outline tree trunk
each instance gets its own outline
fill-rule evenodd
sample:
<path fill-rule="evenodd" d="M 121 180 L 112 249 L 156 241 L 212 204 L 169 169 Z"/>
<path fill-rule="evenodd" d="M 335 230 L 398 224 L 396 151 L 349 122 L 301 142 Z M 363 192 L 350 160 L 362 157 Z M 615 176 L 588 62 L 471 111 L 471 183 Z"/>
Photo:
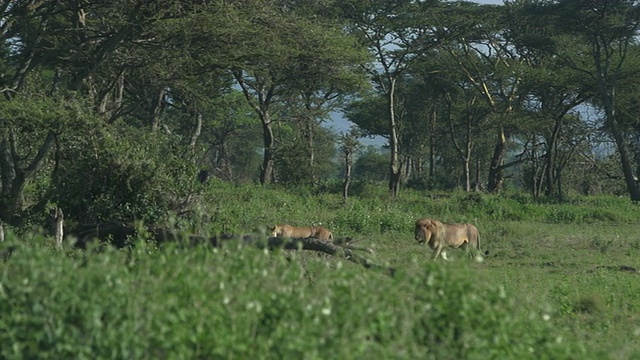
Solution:
<path fill-rule="evenodd" d="M 268 114 L 264 113 L 261 117 L 263 130 L 263 139 L 264 149 L 263 162 L 261 168 L 260 179 L 260 183 L 263 185 L 273 183 L 274 179 L 273 175 L 274 161 L 274 143 L 273 130 L 271 126 L 270 122 L 268 118 Z"/>
<path fill-rule="evenodd" d="M 306 136 L 308 148 L 309 164 L 309 169 L 310 173 L 311 181 L 313 185 L 317 185 L 317 178 L 315 168 L 315 151 L 314 134 L 314 130 L 312 122 L 314 120 L 306 118 L 305 123 L 306 121 Z"/>
<path fill-rule="evenodd" d="M 353 157 L 353 152 L 348 149 L 344 150 L 345 160 L 345 172 L 343 186 L 343 199 L 346 204 L 348 197 L 348 192 L 351 180 L 352 173 Z"/>
<path fill-rule="evenodd" d="M 555 175 L 556 146 L 559 133 L 560 133 L 562 118 L 556 119 L 554 128 L 551 135 L 547 140 L 547 153 L 545 173 L 545 196 L 552 197 L 559 196 L 556 191 L 555 186 L 556 182 Z"/>
<path fill-rule="evenodd" d="M 489 174 L 488 186 L 487 190 L 491 193 L 497 193 L 501 190 L 504 179 L 503 174 L 503 168 L 502 168 L 504 157 L 506 150 L 506 145 L 508 140 L 508 136 L 505 131 L 501 128 L 498 135 L 498 139 L 494 150 L 490 165 Z"/>
<path fill-rule="evenodd" d="M 601 67 L 598 61 L 596 65 L 599 86 L 602 97 L 603 106 L 605 111 L 606 123 L 612 134 L 616 143 L 625 180 L 629 193 L 630 197 L 633 202 L 640 202 L 640 190 L 634 178 L 634 174 L 632 166 L 632 157 L 625 139 L 622 132 L 618 126 L 614 103 L 616 86 L 615 81 L 609 84 L 606 79 L 605 69 Z M 619 73 L 615 75 L 619 76 Z"/>
<path fill-rule="evenodd" d="M 203 117 L 202 113 L 198 112 L 197 111 L 195 118 L 195 124 L 193 132 L 192 132 L 189 144 L 189 150 L 191 154 L 191 156 L 194 156 L 196 152 L 196 146 L 199 138 L 202 132 Z"/>
<path fill-rule="evenodd" d="M 463 170 L 463 175 L 465 183 L 464 188 L 466 193 L 471 191 L 471 181 L 470 166 L 471 156 L 473 148 L 473 144 L 471 136 L 472 120 L 468 117 L 465 126 L 465 137 L 464 146 L 461 146 L 456 138 L 456 133 L 453 122 L 451 114 L 448 118 L 449 126 L 449 132 L 451 137 L 451 141 L 457 152 L 462 160 Z"/>
<path fill-rule="evenodd" d="M 152 132 L 156 132 L 159 128 L 160 124 L 160 117 L 164 100 L 165 93 L 165 89 L 163 86 L 157 93 L 156 97 L 153 99 L 151 107 L 150 116 L 150 123 Z"/>
<path fill-rule="evenodd" d="M 14 131 L 11 128 L 7 137 L 0 144 L 0 171 L 2 174 L 2 197 L 0 200 L 0 218 L 8 224 L 12 224 L 15 216 L 22 212 L 24 190 L 27 184 L 43 167 L 46 157 L 55 143 L 56 135 L 50 131 L 40 147 L 37 153 L 27 166 L 22 165 L 23 159 L 17 151 L 17 139 Z"/>
<path fill-rule="evenodd" d="M 275 145 L 273 130 L 270 125 L 272 121 L 269 113 L 269 109 L 272 99 L 274 89 L 274 85 L 269 86 L 263 82 L 258 82 L 252 86 L 248 85 L 244 80 L 242 71 L 235 71 L 233 75 L 241 88 L 245 97 L 249 104 L 254 110 L 260 119 L 263 131 L 263 161 L 260 172 L 260 183 L 263 185 L 273 183 L 274 179 L 274 143 Z M 254 100 L 250 90 L 253 89 L 257 94 L 257 100 Z"/>
<path fill-rule="evenodd" d="M 56 248 L 61 250 L 63 248 L 64 228 L 64 215 L 62 209 L 58 207 L 51 209 L 50 214 L 51 220 L 53 224 L 53 232 L 55 240 L 55 244 Z"/>
<path fill-rule="evenodd" d="M 561 178 L 561 172 L 558 172 L 556 178 L 557 190 L 558 196 L 558 200 L 562 201 L 564 200 L 563 193 L 564 195 L 563 191 Z"/>
<path fill-rule="evenodd" d="M 432 134 L 430 134 L 429 149 L 429 165 L 428 174 L 430 179 L 433 179 L 435 172 L 436 153 L 435 142 L 435 136 L 432 131 Z"/>
<path fill-rule="evenodd" d="M 471 184 L 470 165 L 470 157 L 469 159 L 468 157 L 464 159 L 464 167 L 463 172 L 464 170 L 465 184 L 465 192 L 471 192 Z"/>
<path fill-rule="evenodd" d="M 480 167 L 481 163 L 480 155 L 478 155 L 476 161 L 475 181 L 474 190 L 477 192 L 481 190 L 482 190 L 482 188 L 480 180 L 480 176 L 481 170 L 480 172 L 481 166 Z"/>
<path fill-rule="evenodd" d="M 225 178 L 231 182 L 234 178 L 234 174 L 229 155 L 228 146 L 226 139 L 222 139 L 219 146 L 217 159 L 215 163 L 216 170 L 220 174 L 222 178 Z"/>
<path fill-rule="evenodd" d="M 392 197 L 397 198 L 399 192 L 400 182 L 400 175 L 399 148 L 398 142 L 399 142 L 398 126 L 395 114 L 395 91 L 396 79 L 391 77 L 390 82 L 390 88 L 388 96 L 389 110 L 390 142 L 389 140 L 390 150 L 390 163 L 389 168 L 390 172 L 389 185 L 389 190 Z"/>
<path fill-rule="evenodd" d="M 632 167 L 632 160 L 628 146 L 614 116 L 609 119 L 609 126 L 616 143 L 618 150 L 625 180 L 632 202 L 640 202 L 640 190 L 634 178 L 634 175 Z"/>
<path fill-rule="evenodd" d="M 471 183 L 470 164 L 473 145 L 471 138 L 471 121 L 467 121 L 466 137 L 465 148 L 465 152 L 463 156 L 464 167 L 463 169 L 465 180 L 465 191 L 470 193 L 471 189 Z"/>
<path fill-rule="evenodd" d="M 114 115 L 118 113 L 122 107 L 124 96 L 125 80 L 124 82 L 125 76 L 122 71 L 118 77 L 115 87 L 114 96 L 114 101 L 112 113 L 112 121 L 114 116 Z"/>

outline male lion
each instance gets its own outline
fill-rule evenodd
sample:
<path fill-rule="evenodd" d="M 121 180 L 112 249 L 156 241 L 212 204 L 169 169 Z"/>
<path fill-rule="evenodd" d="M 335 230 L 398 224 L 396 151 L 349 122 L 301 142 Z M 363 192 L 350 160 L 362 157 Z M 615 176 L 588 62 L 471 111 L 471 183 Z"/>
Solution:
<path fill-rule="evenodd" d="M 323 240 L 331 240 L 334 238 L 331 232 L 327 229 L 323 227 L 295 227 L 288 225 L 276 225 L 269 228 L 272 237 L 304 238 L 310 238 L 308 237 L 317 238 Z"/>
<path fill-rule="evenodd" d="M 432 260 L 434 260 L 442 253 L 443 260 L 447 260 L 446 253 L 442 250 L 446 247 L 460 248 L 465 250 L 471 258 L 477 257 L 480 252 L 480 242 L 478 230 L 473 224 L 446 224 L 434 219 L 423 218 L 416 221 L 415 228 L 415 239 L 421 244 L 427 243 L 432 251 Z"/>

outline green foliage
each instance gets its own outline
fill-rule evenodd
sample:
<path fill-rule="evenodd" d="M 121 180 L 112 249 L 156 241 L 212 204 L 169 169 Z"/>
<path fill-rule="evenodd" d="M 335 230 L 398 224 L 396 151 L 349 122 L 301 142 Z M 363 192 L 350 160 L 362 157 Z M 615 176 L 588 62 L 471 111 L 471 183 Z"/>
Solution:
<path fill-rule="evenodd" d="M 181 154 L 176 138 L 164 137 L 160 134 L 153 134 L 126 126 L 123 131 L 107 126 L 97 126 L 85 123 L 86 137 L 69 136 L 63 139 L 65 145 L 62 156 L 60 180 L 57 184 L 54 200 L 65 212 L 69 219 L 83 221 L 99 220 L 108 221 L 137 220 L 153 221 L 173 210 L 177 210 L 180 201 L 193 186 L 195 167 Z"/>
<path fill-rule="evenodd" d="M 380 181 L 387 180 L 389 175 L 388 167 L 389 159 L 389 155 L 381 152 L 381 151 L 370 146 L 364 149 L 355 162 L 354 167 L 353 175 L 355 179 L 360 179 L 370 181 Z"/>
<path fill-rule="evenodd" d="M 336 144 L 334 140 L 334 135 L 330 130 L 321 127 L 317 124 L 310 124 L 310 129 L 306 128 L 304 130 L 298 129 L 294 130 L 292 134 L 282 140 L 284 144 L 278 148 L 277 155 L 275 160 L 278 181 L 282 183 L 299 185 L 304 184 L 313 184 L 313 180 L 319 181 L 323 181 L 336 176 L 335 169 L 335 164 L 331 161 L 335 156 L 336 148 Z M 313 132 L 313 148 L 312 150 L 307 138 L 310 136 L 309 131 Z M 313 166 L 311 166 L 311 155 L 313 152 L 314 160 Z M 298 124 L 299 128 L 304 124 Z"/>
<path fill-rule="evenodd" d="M 329 182 L 319 188 L 304 187 L 267 188 L 257 185 L 235 185 L 212 180 L 190 208 L 189 218 L 175 218 L 169 223 L 184 230 L 205 234 L 251 231 L 263 231 L 267 226 L 284 222 L 296 226 L 328 226 L 337 237 L 354 236 L 376 236 L 387 233 L 406 234 L 412 231 L 415 220 L 421 217 L 432 217 L 447 222 L 469 222 L 477 225 L 481 230 L 481 234 L 495 222 L 514 221 L 531 221 L 546 224 L 601 224 L 606 227 L 612 224 L 634 224 L 640 216 L 640 208 L 625 198 L 609 197 L 596 198 L 582 197 L 571 200 L 575 205 L 550 203 L 525 195 L 496 196 L 477 193 L 432 193 L 409 190 L 404 191 L 399 200 L 390 200 L 385 184 L 354 182 L 354 192 L 359 195 L 351 197 L 344 204 L 338 183 Z M 628 240 L 640 248 L 640 242 L 631 236 Z M 514 232 L 502 228 L 507 232 L 504 236 L 517 236 Z"/>
<path fill-rule="evenodd" d="M 189 218 L 166 219 L 175 227 L 199 233 L 263 231 L 271 224 L 327 225 L 337 237 L 354 236 L 358 245 L 372 248 L 371 260 L 397 268 L 394 278 L 334 258 L 303 252 L 265 252 L 231 242 L 219 248 L 200 247 L 188 249 L 167 245 L 157 248 L 142 234 L 132 241 L 133 249 L 119 251 L 111 249 L 58 252 L 51 248 L 47 237 L 24 235 L 19 239 L 8 230 L 8 240 L 0 245 L 0 319 L 0 358 L 37 356 L 54 358 L 157 357 L 322 358 L 426 358 L 575 359 L 625 359 L 640 351 L 634 344 L 635 314 L 639 310 L 636 260 L 640 253 L 637 237 L 638 208 L 626 199 L 611 197 L 571 199 L 573 205 L 543 202 L 526 195 L 511 194 L 504 197 L 459 192 L 430 197 L 428 193 L 409 191 L 391 202 L 384 185 L 370 185 L 370 191 L 344 204 L 339 194 L 317 193 L 311 187 L 273 188 L 210 181 Z M 415 243 L 412 236 L 413 222 L 424 215 L 447 221 L 469 221 L 479 226 L 482 248 L 490 252 L 483 262 L 469 262 L 461 251 L 449 250 L 451 262 L 427 262 L 428 249 Z M 568 214 L 586 214 L 585 209 L 600 209 L 613 215 L 607 220 L 565 215 L 560 221 L 548 222 L 547 215 L 560 209 Z M 19 248 L 6 259 L 9 245 Z"/>
<path fill-rule="evenodd" d="M 281 252 L 269 253 L 231 243 L 217 250 L 205 247 L 187 250 L 171 247 L 153 249 L 139 242 L 134 251 L 73 252 L 62 253 L 37 245 L 21 245 L 8 261 L 1 263 L 0 302 L 0 358 L 168 358 L 231 357 L 259 359 L 268 358 L 429 358 L 465 358 L 562 359 L 585 354 L 583 349 L 559 338 L 564 335 L 544 320 L 538 309 L 524 309 L 518 306 L 514 296 L 498 285 L 480 283 L 470 267 L 444 266 L 434 263 L 408 267 L 393 279 L 337 261 L 292 253 L 286 262 Z M 22 239 L 31 243 L 39 239 Z"/>

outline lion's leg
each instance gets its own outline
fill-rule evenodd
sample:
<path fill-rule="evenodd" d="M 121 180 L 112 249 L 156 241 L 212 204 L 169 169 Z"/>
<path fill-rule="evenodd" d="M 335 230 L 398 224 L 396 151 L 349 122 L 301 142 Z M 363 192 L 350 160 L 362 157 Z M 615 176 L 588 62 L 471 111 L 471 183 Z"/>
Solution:
<path fill-rule="evenodd" d="M 441 256 L 445 261 L 449 261 L 451 260 L 447 258 L 447 254 L 446 251 L 443 250 L 441 254 Z"/>
<path fill-rule="evenodd" d="M 465 248 L 464 249 L 466 253 L 469 258 L 473 258 L 474 256 L 473 252 L 474 253 L 473 247 L 468 241 L 462 244 L 461 248 Z"/>
<path fill-rule="evenodd" d="M 469 253 L 470 259 L 472 259 L 480 262 L 481 260 L 482 262 L 482 257 L 478 248 L 477 249 L 477 244 L 473 243 L 470 243 L 469 246 L 470 250 Z"/>
<path fill-rule="evenodd" d="M 471 252 L 470 254 L 473 259 L 477 259 L 480 253 L 476 242 L 474 245 L 475 246 L 470 246 L 471 248 Z"/>
<path fill-rule="evenodd" d="M 435 261 L 440 254 L 442 252 L 443 248 L 442 246 L 438 246 L 433 252 L 432 260 Z"/>

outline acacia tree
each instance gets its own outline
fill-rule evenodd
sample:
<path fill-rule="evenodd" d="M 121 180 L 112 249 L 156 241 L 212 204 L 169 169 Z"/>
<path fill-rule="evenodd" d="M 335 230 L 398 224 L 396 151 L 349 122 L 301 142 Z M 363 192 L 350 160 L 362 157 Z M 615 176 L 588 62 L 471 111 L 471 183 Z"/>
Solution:
<path fill-rule="evenodd" d="M 246 19 L 245 28 L 250 29 L 251 37 L 259 45 L 251 56 L 245 59 L 233 70 L 233 74 L 245 97 L 260 119 L 263 130 L 264 147 L 260 181 L 263 185 L 274 181 L 274 160 L 275 142 L 273 124 L 286 119 L 283 113 L 288 110 L 285 103 L 293 97 L 303 102 L 307 112 L 302 118 L 310 119 L 329 110 L 326 106 L 359 82 L 354 74 L 344 71 L 362 60 L 362 54 L 341 30 L 339 25 L 330 21 L 326 18 L 306 15 L 307 8 L 298 11 L 288 6 L 281 7 L 255 2 L 248 8 L 243 5 L 242 10 Z M 309 146 L 313 150 L 313 129 L 308 128 Z M 311 162 L 314 156 L 312 150 L 309 158 Z"/>
<path fill-rule="evenodd" d="M 289 72 L 294 83 L 290 87 L 294 89 L 287 103 L 287 108 L 291 115 L 289 116 L 300 128 L 306 143 L 307 148 L 308 176 L 313 184 L 317 184 L 318 176 L 316 166 L 316 133 L 319 126 L 328 119 L 331 112 L 338 110 L 345 104 L 345 97 L 365 88 L 365 76 L 354 64 L 364 62 L 367 56 L 365 49 L 353 44 L 352 37 L 335 38 L 333 46 L 318 46 L 313 42 L 305 45 L 310 51 L 291 64 Z M 309 68 L 316 69 L 310 73 Z"/>
<path fill-rule="evenodd" d="M 575 151 L 575 144 L 568 142 L 573 137 L 567 133 L 569 126 L 579 120 L 576 111 L 576 107 L 588 100 L 590 95 L 580 78 L 575 76 L 575 72 L 568 72 L 566 68 L 558 67 L 556 62 L 551 59 L 529 59 L 532 64 L 532 68 L 528 70 L 522 88 L 531 95 L 525 106 L 530 113 L 532 119 L 535 123 L 532 133 L 541 135 L 542 139 L 543 154 L 538 157 L 543 160 L 542 173 L 537 181 L 540 185 L 534 189 L 534 195 L 539 195 L 540 186 L 544 188 L 544 194 L 549 197 L 562 198 L 561 177 L 562 170 L 568 160 L 566 156 Z M 533 143 L 538 143 L 534 138 Z"/>
<path fill-rule="evenodd" d="M 520 91 L 524 61 L 517 54 L 509 39 L 504 36 L 503 6 L 483 5 L 462 2 L 449 4 L 438 25 L 447 34 L 446 39 L 440 46 L 449 55 L 452 62 L 466 78 L 469 85 L 477 91 L 479 97 L 491 109 L 495 134 L 495 144 L 489 167 L 487 190 L 493 193 L 500 192 L 504 179 L 504 169 L 516 163 L 504 163 L 506 152 L 514 132 L 514 114 L 518 112 L 526 95 Z"/>
<path fill-rule="evenodd" d="M 617 94 L 623 82 L 639 81 L 640 72 L 637 68 L 629 66 L 635 62 L 629 49 L 636 43 L 640 25 L 640 3 L 631 0 L 613 1 L 580 2 L 561 0 L 551 3 L 540 1 L 531 9 L 549 18 L 557 31 L 554 37 L 554 54 L 563 60 L 568 67 L 592 80 L 595 85 L 594 105 L 602 109 L 604 116 L 604 125 L 615 141 L 624 178 L 631 200 L 635 202 L 640 201 L 640 189 L 635 179 L 634 162 L 629 148 L 627 132 L 618 114 Z M 565 47 L 568 41 L 584 44 L 578 54 L 566 51 L 575 47 Z"/>
<path fill-rule="evenodd" d="M 87 201 L 77 189 L 63 189 L 71 184 L 88 185 L 75 179 L 63 179 L 62 169 L 67 176 L 81 174 L 85 165 L 90 169 L 110 170 L 96 164 L 106 159 L 86 157 L 81 162 L 72 154 L 88 135 L 82 132 L 89 128 L 100 134 L 97 138 L 108 143 L 108 138 L 136 138 L 136 128 L 159 129 L 164 108 L 172 101 L 190 104 L 179 109 L 192 116 L 181 117 L 194 126 L 177 123 L 172 129 L 166 128 L 166 134 L 188 130 L 185 150 L 193 149 L 201 132 L 202 116 L 198 112 L 197 86 L 187 88 L 178 82 L 193 78 L 216 77 L 221 68 L 228 69 L 232 59 L 242 58 L 249 51 L 240 35 L 229 21 L 234 21 L 220 4 L 207 4 L 178 1 L 156 2 L 137 1 L 108 3 L 71 1 L 63 2 L 21 1 L 3 3 L 1 32 L 3 41 L 2 55 L 4 75 L 0 79 L 6 104 L 0 107 L 0 147 L 3 196 L 0 200 L 0 216 L 8 223 L 34 213 L 49 201 Z M 105 187 L 118 186 L 117 181 L 140 186 L 135 191 L 144 192 L 146 182 L 155 180 L 146 173 L 124 172 L 119 180 L 112 174 L 95 174 L 91 179 L 105 183 L 93 183 L 97 192 L 108 193 Z M 176 147 L 178 137 L 139 138 L 138 143 L 147 142 L 148 157 L 153 157 L 152 151 L 164 151 L 159 144 L 165 141 Z M 36 189 L 47 188 L 24 202 L 26 184 L 35 178 L 42 182 Z M 179 191 L 170 195 L 170 189 L 158 189 L 175 204 L 181 204 Z M 126 160 L 139 163 L 142 170 L 154 160 L 137 156 Z M 171 164 L 169 157 L 176 159 L 191 151 L 173 151 L 164 158 L 166 165 Z M 64 190 L 77 196 L 55 200 Z M 145 198 L 139 194 L 122 202 Z M 211 88 L 199 93 L 217 94 Z M 174 171 L 173 174 L 188 174 L 189 171 Z M 114 156 L 115 161 L 122 161 L 123 157 Z M 120 150 L 113 147 L 103 152 Z M 154 178 L 161 178 L 163 174 L 156 173 Z M 141 182 L 130 181 L 132 176 Z M 74 216 L 65 208 L 65 214 Z"/>
<path fill-rule="evenodd" d="M 342 192 L 343 200 L 346 204 L 349 194 L 349 189 L 352 179 L 353 157 L 355 153 L 361 145 L 358 139 L 361 135 L 361 131 L 354 127 L 352 127 L 348 133 L 343 133 L 340 138 L 340 150 L 341 150 L 344 162 L 344 178 L 342 186 Z"/>
<path fill-rule="evenodd" d="M 455 94 L 447 93 L 444 98 L 448 106 L 447 119 L 451 141 L 462 162 L 462 169 L 464 184 L 464 190 L 469 193 L 472 189 L 471 172 L 471 165 L 473 158 L 473 153 L 476 142 L 477 136 L 482 128 L 482 124 L 490 113 L 490 109 L 481 101 L 475 92 L 471 95 L 463 82 L 460 87 L 462 91 Z"/>
<path fill-rule="evenodd" d="M 25 201 L 24 192 L 27 184 L 37 176 L 46 164 L 46 160 L 54 146 L 62 124 L 58 120 L 55 114 L 60 107 L 51 107 L 50 116 L 43 109 L 52 104 L 38 99 L 37 106 L 29 107 L 23 102 L 12 102 L 25 89 L 27 77 L 34 67 L 45 62 L 48 56 L 42 50 L 46 43 L 45 39 L 52 24 L 55 7 L 51 4 L 43 5 L 35 0 L 22 2 L 5 2 L 0 9 L 1 22 L 0 33 L 3 46 L 2 56 L 4 74 L 0 79 L 0 87 L 4 97 L 0 115 L 0 182 L 1 186 L 0 209 L 0 222 L 11 224 L 23 214 Z M 16 42 L 14 49 L 9 49 L 8 44 Z M 37 86 L 49 86 L 44 82 L 40 82 Z M 61 116 L 62 120 L 68 116 Z"/>
<path fill-rule="evenodd" d="M 407 71 L 417 59 L 419 54 L 427 51 L 437 45 L 437 37 L 430 25 L 429 14 L 438 5 L 440 1 L 425 1 L 417 2 L 409 0 L 392 2 L 380 0 L 370 1 L 353 0 L 340 3 L 345 16 L 351 24 L 351 31 L 359 36 L 362 42 L 371 52 L 375 59 L 374 63 L 366 68 L 379 93 L 386 99 L 387 134 L 389 141 L 389 190 L 392 197 L 397 197 L 401 182 L 400 143 L 400 131 L 402 120 L 402 113 L 399 109 L 402 100 L 398 98 L 397 87 Z"/>

